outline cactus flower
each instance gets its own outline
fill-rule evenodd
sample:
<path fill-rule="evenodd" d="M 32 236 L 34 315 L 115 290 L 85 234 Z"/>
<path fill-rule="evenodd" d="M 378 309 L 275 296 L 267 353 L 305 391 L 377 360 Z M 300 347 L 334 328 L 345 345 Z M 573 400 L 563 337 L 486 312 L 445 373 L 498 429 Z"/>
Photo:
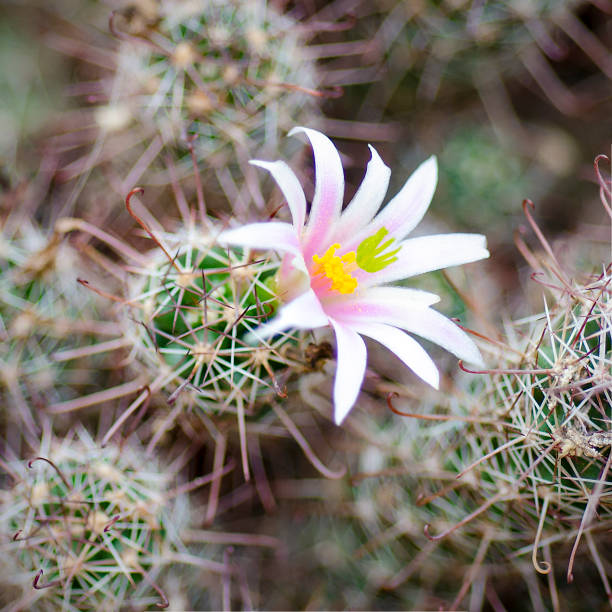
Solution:
<path fill-rule="evenodd" d="M 384 345 L 420 378 L 435 388 L 439 385 L 439 373 L 431 358 L 410 333 L 434 342 L 467 362 L 482 366 L 482 360 L 476 345 L 458 326 L 430 307 L 440 300 L 435 294 L 389 283 L 434 270 L 475 261 L 488 257 L 485 237 L 477 234 L 446 234 L 405 238 L 419 222 L 429 207 L 437 182 L 437 163 L 434 156 L 422 163 L 392 200 L 378 213 L 388 187 L 390 171 L 373 147 L 365 176 L 353 199 L 343 211 L 344 175 L 339 154 L 332 142 L 321 132 L 298 126 L 289 135 L 302 132 L 307 136 L 313 149 L 315 166 L 315 191 L 308 218 L 305 196 L 297 177 L 283 161 L 251 161 L 272 174 L 285 198 L 292 216 L 292 223 L 273 221 L 249 224 L 222 232 L 219 242 L 255 249 L 271 249 L 285 253 L 277 278 L 278 293 L 284 304 L 274 319 L 255 330 L 255 335 L 262 339 L 289 329 L 311 329 L 330 325 L 336 334 L 337 366 L 333 394 L 335 423 L 340 424 L 355 403 L 365 374 L 367 351 L 362 336 L 366 336 Z"/>

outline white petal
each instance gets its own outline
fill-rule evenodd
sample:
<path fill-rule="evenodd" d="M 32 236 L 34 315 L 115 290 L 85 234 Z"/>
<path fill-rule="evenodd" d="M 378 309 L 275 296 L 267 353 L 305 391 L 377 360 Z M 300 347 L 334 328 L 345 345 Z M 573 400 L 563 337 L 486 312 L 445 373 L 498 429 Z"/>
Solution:
<path fill-rule="evenodd" d="M 432 309 L 410 311 L 401 326 L 406 330 L 433 342 L 452 353 L 461 359 L 480 367 L 484 367 L 483 360 L 477 347 L 470 337 L 454 323 L 438 312 Z"/>
<path fill-rule="evenodd" d="M 369 226 L 360 231 L 350 243 L 346 245 L 346 249 L 350 250 L 354 249 L 366 238 L 377 232 L 380 228 L 385 227 L 389 232 L 390 236 L 399 241 L 407 235 L 422 219 L 429 206 L 437 185 L 437 162 L 434 155 L 420 165 L 407 181 L 398 193 L 373 220 Z"/>
<path fill-rule="evenodd" d="M 299 181 L 294 173 L 285 162 L 281 161 L 269 162 L 257 160 L 250 160 L 251 164 L 268 170 L 272 175 L 282 192 L 286 200 L 292 215 L 293 225 L 297 234 L 301 233 L 305 222 L 306 208 L 306 202 L 304 193 Z"/>
<path fill-rule="evenodd" d="M 440 298 L 435 294 L 421 290 L 402 287 L 372 287 L 364 290 L 354 297 L 352 295 L 349 299 L 325 300 L 325 308 L 330 317 L 340 321 L 351 320 L 355 316 L 364 319 L 375 317 L 379 320 L 387 316 L 393 317 L 407 310 L 417 308 L 425 308 L 438 302 Z"/>
<path fill-rule="evenodd" d="M 219 244 L 237 245 L 250 248 L 259 249 L 270 249 L 289 252 L 301 257 L 301 250 L 298 237 L 292 225 L 280 222 L 266 222 L 249 224 L 221 232 L 217 238 Z"/>
<path fill-rule="evenodd" d="M 338 308 L 326 308 L 330 317 L 350 326 L 373 323 L 382 323 L 403 329 L 435 343 L 464 360 L 480 367 L 484 366 L 479 350 L 469 336 L 450 320 L 438 312 L 430 308 L 414 307 L 402 307 L 396 304 L 390 304 L 385 307 L 380 305 L 376 308 L 367 308 L 362 311 L 354 307 L 350 310 L 346 307 L 343 312 L 338 312 Z"/>
<path fill-rule="evenodd" d="M 335 331 L 337 346 L 337 367 L 333 390 L 334 404 L 334 420 L 336 424 L 340 425 L 353 406 L 359 393 L 365 372 L 367 355 L 365 344 L 362 338 L 349 327 L 330 319 Z"/>
<path fill-rule="evenodd" d="M 400 245 L 401 249 L 396 256 L 398 260 L 380 271 L 359 280 L 366 285 L 370 283 L 385 283 L 452 266 L 473 262 L 489 257 L 489 253 L 486 248 L 486 237 L 478 234 L 446 234 L 417 237 L 405 241 Z"/>
<path fill-rule="evenodd" d="M 403 306 L 430 306 L 439 302 L 440 298 L 438 295 L 424 290 L 406 287 L 384 286 L 382 287 L 373 287 L 365 289 L 360 295 L 360 300 L 363 299 L 373 302 L 378 302 L 382 304 L 397 304 Z"/>
<path fill-rule="evenodd" d="M 341 215 L 338 230 L 330 237 L 329 242 L 343 244 L 347 238 L 354 236 L 357 232 L 370 222 L 380 207 L 387 191 L 391 171 L 384 163 L 374 148 L 369 145 L 371 153 L 371 159 L 368 164 L 365 176 L 356 194 Z"/>
<path fill-rule="evenodd" d="M 308 260 L 319 248 L 325 239 L 328 232 L 338 221 L 342 206 L 344 191 L 344 174 L 339 154 L 332 142 L 324 134 L 308 128 L 296 127 L 288 135 L 292 135 L 302 132 L 308 137 L 313 149 L 315 164 L 315 191 L 306 231 L 306 239 L 304 243 L 305 259 Z"/>
<path fill-rule="evenodd" d="M 396 240 L 400 240 L 418 225 L 428 208 L 435 191 L 437 183 L 437 162 L 434 155 L 420 165 L 407 181 L 401 190 L 387 205 L 376 218 L 377 229 L 384 226 Z"/>
<path fill-rule="evenodd" d="M 439 383 L 439 373 L 434 363 L 426 351 L 414 339 L 404 332 L 392 326 L 374 323 L 362 323 L 351 327 L 360 334 L 365 335 L 381 343 L 391 351 L 409 368 L 419 377 L 433 387 L 438 389 Z"/>
<path fill-rule="evenodd" d="M 329 325 L 329 320 L 322 307 L 315 293 L 311 289 L 306 292 L 284 306 L 280 309 L 278 314 L 272 321 L 257 328 L 249 335 L 256 339 L 263 339 L 288 329 L 313 329 L 324 326 Z"/>
<path fill-rule="evenodd" d="M 408 331 L 416 334 L 439 345 L 463 360 L 480 367 L 484 367 L 483 360 L 477 347 L 470 337 L 453 322 L 435 310 L 429 308 L 421 310 L 414 310 L 409 313 L 407 319 L 402 327 Z"/>

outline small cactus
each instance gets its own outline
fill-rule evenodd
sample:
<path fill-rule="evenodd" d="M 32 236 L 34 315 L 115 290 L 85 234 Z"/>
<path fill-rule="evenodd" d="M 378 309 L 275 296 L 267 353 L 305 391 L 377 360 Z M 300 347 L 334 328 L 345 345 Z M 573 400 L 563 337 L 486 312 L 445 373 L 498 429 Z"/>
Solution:
<path fill-rule="evenodd" d="M 208 413 L 227 410 L 234 413 L 240 403 L 253 407 L 261 389 L 273 388 L 280 393 L 281 389 L 275 378 L 275 371 L 287 366 L 286 345 L 295 343 L 290 333 L 263 345 L 254 341 L 248 336 L 276 310 L 274 277 L 280 263 L 271 257 L 254 260 L 248 253 L 236 248 L 222 248 L 215 244 L 215 228 L 211 226 L 203 231 L 194 228 L 160 235 L 159 247 L 146 255 L 147 265 L 139 269 L 133 269 L 127 284 L 127 294 L 129 327 L 126 332 L 133 346 L 132 355 L 149 371 L 155 374 L 155 381 L 148 384 L 153 388 L 174 388 L 174 397 L 183 390 L 190 390 L 195 404 Z"/>
<path fill-rule="evenodd" d="M 172 180 L 159 158 L 162 151 L 178 162 L 178 171 L 183 174 L 191 173 L 190 149 L 198 164 L 198 172 L 206 173 L 205 187 L 207 198 L 219 201 L 224 195 L 234 201 L 234 208 L 245 207 L 254 200 L 261 209 L 265 202 L 254 174 L 246 162 L 255 155 L 275 155 L 284 142 L 279 136 L 297 123 L 315 123 L 317 115 L 318 76 L 314 61 L 305 52 L 307 41 L 306 30 L 288 14 L 283 14 L 264 0 L 250 2 L 211 0 L 163 0 L 155 3 L 120 3 L 110 18 L 110 29 L 117 39 L 112 49 L 93 48 L 87 53 L 89 42 L 84 39 L 71 44 L 59 41 L 59 48 L 82 49 L 84 58 L 102 52 L 112 70 L 84 89 L 95 104 L 91 109 L 96 141 L 83 149 L 80 157 L 71 159 L 61 173 L 64 180 L 86 174 L 99 165 L 111 165 L 118 191 L 126 192 L 135 184 L 164 185 Z M 60 147 L 76 138 L 67 132 L 52 139 Z"/>
<path fill-rule="evenodd" d="M 296 22 L 264 2 L 244 2 L 198 1 L 189 3 L 166 0 L 160 3 L 155 27 L 139 33 L 147 44 L 138 44 L 138 40 L 123 42 L 119 53 L 125 53 L 125 62 L 120 62 L 119 79 L 125 78 L 126 86 L 140 85 L 146 96 L 139 96 L 141 108 L 134 108 L 136 118 L 153 119 L 168 140 L 185 137 L 188 132 L 203 137 L 196 143 L 196 153 L 209 164 L 208 156 L 222 154 L 228 143 L 251 152 L 263 149 L 273 153 L 277 150 L 279 130 L 287 131 L 303 113 L 311 100 L 307 93 L 316 86 L 316 71 L 303 52 L 304 39 Z M 227 150 L 225 161 L 235 161 L 235 153 Z"/>
<path fill-rule="evenodd" d="M 168 601 L 154 580 L 164 564 L 164 555 L 170 554 L 177 545 L 182 515 L 174 510 L 171 520 L 165 501 L 169 476 L 160 471 L 152 460 L 128 444 L 122 448 L 112 445 L 101 449 L 84 429 L 80 428 L 60 440 L 47 431 L 43 436 L 39 454 L 28 462 L 15 460 L 3 465 L 13 484 L 1 491 L 0 516 L 3 545 L 1 581 L 3 604 L 11 603 L 15 609 L 68 610 L 93 609 L 115 610 L 124 605 L 168 607 Z"/>
<path fill-rule="evenodd" d="M 77 277 L 86 274 L 86 267 L 78 251 L 65 241 L 59 232 L 46 232 L 29 221 L 21 220 L 18 224 L 13 221 L 2 228 L 0 235 L 0 315 L 2 340 L 8 348 L 0 358 L 0 391 L 5 403 L 14 408 L 2 415 L 2 422 L 16 424 L 35 436 L 39 429 L 33 411 L 60 401 L 66 401 L 81 393 L 96 389 L 105 363 L 99 360 L 68 364 L 61 356 L 69 353 L 75 337 L 84 346 L 112 333 L 109 326 L 98 320 L 105 304 L 93 294 L 80 298 Z"/>

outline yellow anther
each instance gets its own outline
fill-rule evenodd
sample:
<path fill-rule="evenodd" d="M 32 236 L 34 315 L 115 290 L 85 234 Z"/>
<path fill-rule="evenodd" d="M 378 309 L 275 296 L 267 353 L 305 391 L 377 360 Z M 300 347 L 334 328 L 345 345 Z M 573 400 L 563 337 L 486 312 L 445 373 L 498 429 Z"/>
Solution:
<path fill-rule="evenodd" d="M 335 243 L 329 247 L 323 256 L 313 255 L 313 260 L 316 265 L 313 271 L 314 275 L 323 275 L 327 278 L 332 281 L 331 289 L 339 292 L 345 294 L 353 293 L 358 284 L 357 280 L 350 275 L 350 268 L 354 267 L 356 256 L 354 251 L 349 252 L 340 257 L 334 254 L 340 247 L 339 243 Z"/>

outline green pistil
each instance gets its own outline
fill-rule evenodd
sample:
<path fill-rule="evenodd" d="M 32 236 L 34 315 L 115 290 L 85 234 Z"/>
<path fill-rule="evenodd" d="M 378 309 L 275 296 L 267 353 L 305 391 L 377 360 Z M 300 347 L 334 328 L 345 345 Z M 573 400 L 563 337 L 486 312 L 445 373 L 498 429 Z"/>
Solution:
<path fill-rule="evenodd" d="M 392 238 L 381 244 L 382 241 L 388 233 L 387 229 L 383 227 L 373 235 L 362 241 L 357 248 L 356 255 L 356 262 L 359 267 L 369 273 L 378 272 L 397 260 L 396 254 L 400 251 L 401 247 L 381 255 L 385 251 L 391 246 L 396 239 Z"/>

